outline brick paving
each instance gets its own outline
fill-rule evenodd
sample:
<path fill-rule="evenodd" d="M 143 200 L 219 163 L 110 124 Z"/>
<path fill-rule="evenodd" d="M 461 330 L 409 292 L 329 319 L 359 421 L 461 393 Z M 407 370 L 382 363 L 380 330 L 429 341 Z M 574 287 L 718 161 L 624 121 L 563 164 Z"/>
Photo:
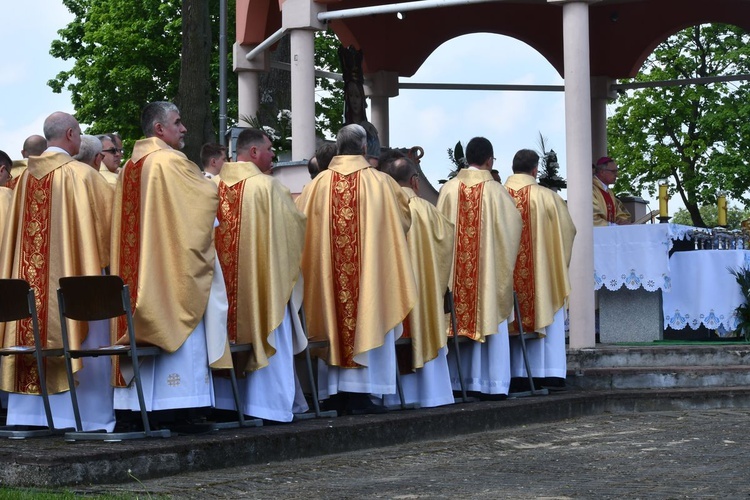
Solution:
<path fill-rule="evenodd" d="M 73 488 L 77 493 L 128 492 L 143 498 L 146 493 L 183 498 L 259 498 L 310 499 L 390 498 L 395 499 L 485 498 L 542 499 L 586 498 L 606 499 L 635 498 L 750 498 L 749 437 L 750 409 L 728 409 L 606 414 L 563 420 L 549 424 L 534 424 L 456 437 L 311 458 L 193 473 L 123 484 Z"/>

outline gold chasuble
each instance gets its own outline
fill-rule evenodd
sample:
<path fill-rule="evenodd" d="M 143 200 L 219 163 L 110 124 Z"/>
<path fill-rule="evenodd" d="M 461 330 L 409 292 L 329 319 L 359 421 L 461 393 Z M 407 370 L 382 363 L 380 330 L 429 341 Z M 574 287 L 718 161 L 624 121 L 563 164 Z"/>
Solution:
<path fill-rule="evenodd" d="M 361 367 L 354 357 L 383 345 L 385 335 L 404 320 L 416 303 L 417 293 L 405 235 L 411 224 L 407 196 L 391 177 L 371 168 L 362 155 L 339 155 L 333 159 L 328 169 L 315 177 L 296 201 L 297 205 L 307 216 L 307 227 L 302 263 L 304 279 L 304 303 L 309 337 L 314 340 L 329 339 L 329 364 L 345 368 Z"/>
<path fill-rule="evenodd" d="M 423 367 L 425 363 L 437 357 L 438 352 L 447 342 L 444 308 L 444 295 L 449 284 L 452 259 L 453 255 L 454 227 L 432 204 L 417 196 L 411 188 L 401 187 L 408 196 L 412 223 L 407 235 L 410 254 L 419 293 L 418 301 L 405 322 L 405 336 L 408 329 L 412 338 L 413 368 L 418 369 Z"/>
<path fill-rule="evenodd" d="M 592 180 L 593 188 L 592 194 L 593 206 L 593 226 L 606 226 L 610 223 L 625 222 L 630 222 L 630 214 L 619 199 L 614 194 L 611 190 L 605 190 L 606 186 L 597 178 L 594 176 Z"/>
<path fill-rule="evenodd" d="M 20 278 L 28 281 L 35 291 L 40 334 L 44 347 L 61 348 L 62 344 L 57 295 L 59 277 L 79 275 L 99 275 L 109 263 L 109 248 L 112 190 L 97 172 L 63 152 L 46 152 L 29 159 L 28 167 L 19 178 L 9 212 L 4 218 L 5 228 L 0 246 L 0 275 L 4 278 Z M 40 394 L 38 374 L 34 356 L 8 356 L 2 362 L 2 390 L 19 393 Z M 33 334 L 30 320 L 0 324 L 4 346 L 17 345 L 33 345 Z M 63 358 L 45 358 L 48 390 L 51 394 L 68 390 Z M 88 324 L 83 322 L 70 322 L 71 348 L 78 348 L 85 339 L 88 331 Z M 80 360 L 74 360 L 74 369 L 79 370 L 82 365 Z"/>
<path fill-rule="evenodd" d="M 513 201 L 503 186 L 494 180 L 489 170 L 460 169 L 458 175 L 447 182 L 440 191 L 437 207 L 455 226 L 455 248 L 452 272 L 452 282 L 459 334 L 483 342 L 485 336 L 496 333 L 500 324 L 510 316 L 513 308 L 513 270 L 517 255 L 522 226 L 521 219 Z"/>
<path fill-rule="evenodd" d="M 223 165 L 219 187 L 219 225 L 216 230 L 216 248 L 226 285 L 229 304 L 227 327 L 231 342 L 252 343 L 255 347 L 245 370 L 250 371 L 265 367 L 275 350 L 268 342 L 268 335 L 281 324 L 295 284 L 299 277 L 306 223 L 305 217 L 295 206 L 289 190 L 273 177 L 264 174 L 251 162 L 228 162 Z"/>
<path fill-rule="evenodd" d="M 213 276 L 215 255 L 214 226 L 218 205 L 217 186 L 204 178 L 201 170 L 182 153 L 173 149 L 160 139 L 153 137 L 137 141 L 131 158 L 120 173 L 115 192 L 112 226 L 112 258 L 111 273 L 120 275 L 130 289 L 135 329 L 141 342 L 158 346 L 170 353 L 178 349 L 200 322 L 206 310 Z M 123 321 L 114 323 L 113 339 L 122 344 L 127 342 L 127 330 Z"/>
<path fill-rule="evenodd" d="M 114 188 L 117 184 L 118 174 L 112 172 L 102 163 L 99 170 L 100 175 Z"/>
<path fill-rule="evenodd" d="M 7 188 L 14 189 L 18 182 L 20 177 L 24 170 L 26 170 L 28 163 L 28 159 L 25 158 L 20 160 L 13 160 L 11 170 L 10 169 L 11 178 L 6 185 Z"/>
<path fill-rule="evenodd" d="M 505 185 L 510 195 L 515 201 L 523 222 L 523 227 L 520 246 L 514 272 L 514 286 L 517 293 L 525 332 L 539 331 L 543 333 L 545 327 L 553 323 L 554 315 L 563 305 L 570 292 L 570 284 L 568 271 L 576 229 L 563 199 L 553 191 L 537 184 L 533 176 L 526 174 L 514 174 L 507 179 Z"/>
<path fill-rule="evenodd" d="M 13 194 L 13 190 L 9 188 L 5 187 L 0 187 L 0 241 L 2 238 L 3 231 L 9 216 Z"/>

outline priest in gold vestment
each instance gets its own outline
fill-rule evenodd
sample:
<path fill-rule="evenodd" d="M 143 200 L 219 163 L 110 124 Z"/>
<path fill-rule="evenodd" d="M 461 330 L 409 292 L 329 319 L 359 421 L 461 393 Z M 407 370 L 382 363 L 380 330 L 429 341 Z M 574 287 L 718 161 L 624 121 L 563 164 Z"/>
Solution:
<path fill-rule="evenodd" d="M 417 293 L 405 235 L 412 223 L 406 195 L 393 179 L 371 167 L 364 157 L 367 145 L 367 133 L 361 125 L 351 124 L 342 128 L 337 135 L 337 155 L 327 169 L 314 178 L 296 202 L 308 219 L 302 263 L 304 282 L 304 308 L 307 320 L 308 336 L 312 339 L 327 339 L 330 344 L 326 365 L 321 367 L 320 395 L 322 399 L 340 392 L 346 392 L 343 411 L 351 413 L 384 411 L 382 407 L 365 396 L 395 393 L 395 340 L 401 333 L 401 323 L 416 303 Z"/>
<path fill-rule="evenodd" d="M 28 162 L 28 158 L 31 156 L 40 156 L 47 148 L 47 139 L 42 136 L 34 134 L 25 139 L 21 153 L 23 159 L 13 161 L 11 173 L 11 178 L 6 187 L 13 189 L 17 183 L 22 172 L 27 168 Z"/>
<path fill-rule="evenodd" d="M 509 343 L 507 321 L 513 310 L 513 271 L 518 251 L 522 227 L 521 218 L 512 199 L 502 185 L 494 180 L 491 173 L 494 162 L 493 147 L 485 137 L 474 137 L 467 145 L 465 150 L 468 167 L 461 169 L 455 177 L 447 182 L 440 191 L 437 207 L 455 226 L 455 247 L 452 272 L 452 283 L 458 326 L 458 334 L 476 341 L 462 346 L 461 357 L 465 386 L 468 390 L 491 396 L 507 396 L 510 380 Z M 449 358 L 453 388 L 459 391 L 460 385 L 454 357 L 456 352 L 451 351 Z"/>
<path fill-rule="evenodd" d="M 223 163 L 219 184 L 219 225 L 216 229 L 216 249 L 226 283 L 229 306 L 227 325 L 230 341 L 242 344 L 252 343 L 254 348 L 250 356 L 236 355 L 238 369 L 245 374 L 239 381 L 244 413 L 253 417 L 282 422 L 291 422 L 295 412 L 304 412 L 307 408 L 294 372 L 294 354 L 301 352 L 308 342 L 301 328 L 292 328 L 292 322 L 299 319 L 298 312 L 302 300 L 288 306 L 299 278 L 306 223 L 305 217 L 294 204 L 290 191 L 276 179 L 263 173 L 271 168 L 274 153 L 269 136 L 257 129 L 249 128 L 242 131 L 237 138 L 236 148 L 238 161 Z M 214 380 L 216 392 L 216 407 L 234 411 L 235 405 L 228 379 L 217 376 Z"/>
<path fill-rule="evenodd" d="M 526 333 L 537 332 L 540 338 L 527 341 L 527 349 L 532 377 L 542 379 L 558 379 L 557 383 L 539 379 L 539 385 L 562 386 L 566 375 L 565 318 L 564 306 L 571 287 L 568 272 L 576 230 L 565 202 L 558 194 L 536 183 L 539 157 L 533 150 L 522 149 L 514 156 L 512 166 L 514 174 L 507 179 L 505 186 L 511 196 L 515 201 L 523 222 L 520 248 L 514 271 L 514 285 L 518 296 L 523 328 Z M 512 377 L 527 378 L 520 342 L 517 335 L 511 338 L 511 353 Z"/>
<path fill-rule="evenodd" d="M 412 223 L 407 235 L 411 260 L 418 287 L 418 301 L 404 322 L 404 337 L 411 337 L 411 363 L 403 363 L 412 367 L 406 374 L 401 368 L 404 399 L 406 404 L 418 403 L 422 407 L 433 407 L 454 403 L 453 394 L 447 360 L 447 340 L 444 307 L 444 296 L 449 283 L 453 252 L 454 226 L 431 203 L 419 197 L 419 177 L 417 168 L 413 161 L 398 150 L 390 150 L 379 157 L 378 168 L 398 182 L 408 197 Z M 396 395 L 389 395 L 385 398 L 389 406 L 400 404 L 400 398 Z"/>
<path fill-rule="evenodd" d="M 202 175 L 201 169 L 178 150 L 184 146 L 185 129 L 176 105 L 166 102 L 155 102 L 147 105 L 142 112 L 141 125 L 146 138 L 136 142 L 131 158 L 119 175 L 113 208 L 111 273 L 121 276 L 130 289 L 135 330 L 139 342 L 158 346 L 168 354 L 144 360 L 140 371 L 144 380 L 147 411 L 214 406 L 214 395 L 209 364 L 218 367 L 231 366 L 226 339 L 226 293 L 214 246 L 214 228 L 218 205 L 217 186 Z M 115 393 L 115 408 L 137 411 L 139 407 L 134 384 L 124 387 L 129 381 L 125 370 L 114 371 Z M 113 322 L 113 341 L 127 343 L 127 330 L 123 321 Z"/>
<path fill-rule="evenodd" d="M 608 186 L 615 183 L 618 170 L 618 166 L 614 160 L 608 157 L 602 157 L 594 164 L 594 168 L 592 181 L 593 221 L 593 226 L 624 225 L 630 224 L 630 214 Z"/>
<path fill-rule="evenodd" d="M 77 120 L 67 113 L 55 112 L 44 121 L 44 131 L 49 147 L 39 156 L 31 156 L 17 183 L 0 245 L 0 275 L 4 278 L 20 278 L 29 282 L 36 294 L 40 334 L 46 347 L 62 348 L 60 320 L 56 290 L 59 278 L 74 275 L 98 275 L 109 263 L 109 246 L 112 191 L 102 177 L 89 166 L 73 159 L 80 149 L 81 133 Z M 3 358 L 0 385 L 2 390 L 10 392 L 7 423 L 11 425 L 47 425 L 40 394 L 39 379 L 34 356 L 11 356 Z M 110 365 L 109 357 L 74 360 L 83 430 L 101 429 L 112 430 L 115 424 L 112 403 L 112 389 L 106 380 Z M 58 427 L 75 427 L 63 358 L 46 357 L 46 375 L 54 425 Z M 87 323 L 71 322 L 69 329 L 71 348 L 96 347 L 108 344 L 108 326 L 106 321 Z M 34 344 L 30 320 L 0 324 L 4 346 Z"/>
<path fill-rule="evenodd" d="M 8 215 L 10 209 L 13 192 L 10 188 L 4 187 L 0 187 L 0 242 L 1 240 L 3 231 L 7 221 Z"/>

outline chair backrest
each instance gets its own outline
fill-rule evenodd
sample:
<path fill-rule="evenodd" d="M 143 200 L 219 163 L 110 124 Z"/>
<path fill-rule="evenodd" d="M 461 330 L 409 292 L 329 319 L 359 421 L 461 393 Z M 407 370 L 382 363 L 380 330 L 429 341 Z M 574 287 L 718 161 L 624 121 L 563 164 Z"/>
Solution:
<path fill-rule="evenodd" d="M 31 317 L 29 298 L 29 294 L 31 290 L 29 283 L 21 279 L 0 279 L 0 322 L 6 322 L 24 319 Z"/>
<path fill-rule="evenodd" d="M 120 277 L 115 275 L 97 275 L 95 276 L 82 276 L 64 277 L 59 279 L 59 290 L 62 298 L 61 311 L 64 316 L 70 319 L 82 321 L 93 321 L 107 319 L 125 314 L 124 301 L 126 286 Z"/>

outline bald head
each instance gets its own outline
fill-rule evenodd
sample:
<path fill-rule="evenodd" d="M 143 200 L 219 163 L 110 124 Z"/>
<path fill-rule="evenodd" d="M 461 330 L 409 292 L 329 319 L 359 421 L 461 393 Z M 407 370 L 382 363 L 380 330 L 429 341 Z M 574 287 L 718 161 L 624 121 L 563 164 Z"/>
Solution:
<path fill-rule="evenodd" d="M 58 147 L 68 152 L 71 156 L 76 155 L 79 151 L 81 138 L 81 132 L 80 127 L 76 119 L 70 114 L 63 112 L 55 112 L 46 119 L 43 126 L 43 130 L 49 147 Z"/>
<path fill-rule="evenodd" d="M 30 156 L 38 156 L 42 154 L 47 148 L 47 141 L 44 136 L 38 135 L 31 135 L 25 140 L 23 144 L 23 148 L 21 152 L 23 158 L 27 158 Z"/>

